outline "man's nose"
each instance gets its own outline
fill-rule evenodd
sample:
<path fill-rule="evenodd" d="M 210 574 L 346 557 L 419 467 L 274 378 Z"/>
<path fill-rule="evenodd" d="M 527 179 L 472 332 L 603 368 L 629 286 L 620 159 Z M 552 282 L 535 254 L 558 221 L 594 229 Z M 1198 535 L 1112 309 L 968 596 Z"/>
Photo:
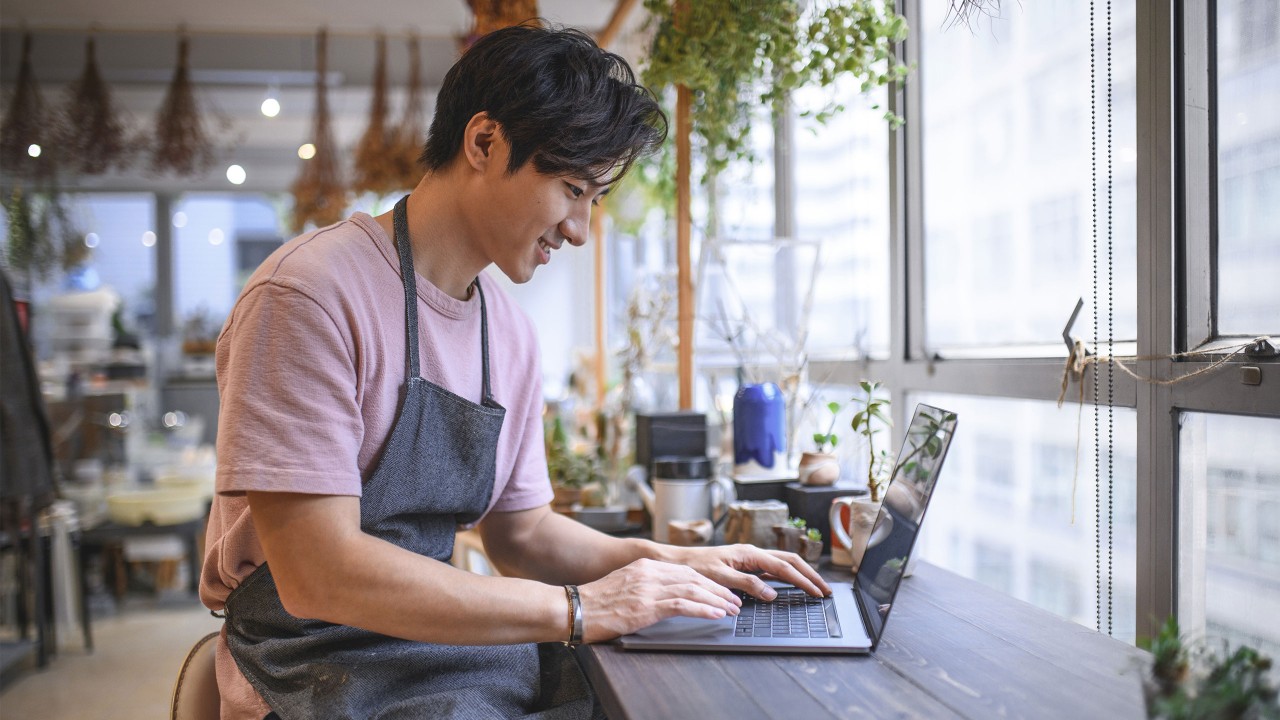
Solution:
<path fill-rule="evenodd" d="M 586 243 L 589 231 L 591 210 L 589 206 L 584 209 L 575 211 L 560 224 L 560 231 L 570 244 L 580 247 Z"/>

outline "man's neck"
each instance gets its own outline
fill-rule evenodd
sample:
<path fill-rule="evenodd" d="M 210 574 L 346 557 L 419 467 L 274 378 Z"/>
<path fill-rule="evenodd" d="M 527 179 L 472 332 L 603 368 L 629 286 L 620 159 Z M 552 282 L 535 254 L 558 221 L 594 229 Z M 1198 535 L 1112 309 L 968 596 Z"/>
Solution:
<path fill-rule="evenodd" d="M 473 231 L 467 222 L 465 192 L 459 183 L 451 182 L 447 171 L 426 174 L 409 196 L 407 214 L 415 271 L 433 285 L 452 297 L 462 300 L 468 299 L 470 283 L 488 264 L 472 240 Z M 374 218 L 394 241 L 393 210 Z"/>

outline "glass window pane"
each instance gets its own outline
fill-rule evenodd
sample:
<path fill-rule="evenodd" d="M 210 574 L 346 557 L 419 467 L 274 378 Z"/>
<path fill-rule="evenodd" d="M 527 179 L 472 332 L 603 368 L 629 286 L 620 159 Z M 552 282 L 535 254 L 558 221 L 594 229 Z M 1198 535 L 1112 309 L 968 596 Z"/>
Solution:
<path fill-rule="evenodd" d="M 30 287 L 33 314 L 32 337 L 37 355 L 44 360 L 53 356 L 54 337 L 64 331 L 54 326 L 54 318 L 48 310 L 50 301 L 57 296 L 73 292 L 106 290 L 120 296 L 119 312 L 122 325 L 127 332 L 147 337 L 154 334 L 155 306 L 154 204 L 151 194 L 133 193 L 88 193 L 66 196 L 65 201 L 73 226 L 84 232 L 84 241 L 91 249 L 87 259 L 70 273 L 58 269 L 43 280 L 36 278 Z"/>
<path fill-rule="evenodd" d="M 866 96 L 857 94 L 856 84 L 836 88 L 837 95 L 848 98 L 847 109 L 823 126 L 810 119 L 797 120 L 794 141 L 796 165 L 795 205 L 798 237 L 823 240 L 822 259 L 810 321 L 809 351 L 858 349 L 862 355 L 887 356 L 889 351 L 889 185 L 888 126 L 883 117 L 888 95 L 883 89 Z M 797 107 L 820 106 L 823 91 L 809 89 L 796 94 Z"/>
<path fill-rule="evenodd" d="M 1092 200 L 1091 196 L 1089 5 L 1071 0 L 1002 5 L 1002 14 L 975 31 L 945 22 L 950 3 L 922 2 L 921 44 L 924 234 L 926 341 L 929 349 L 989 347 L 993 354 L 1018 354 L 1035 344 L 1066 354 L 1059 333 L 1079 297 L 1089 303 L 1076 327 L 1077 336 L 1092 337 Z M 1114 337 L 1119 340 L 1136 338 L 1136 297 L 1134 0 L 1115 2 L 1113 21 L 1113 105 Z M 1098 123 L 1103 123 L 1105 110 L 1105 47 L 1098 32 Z M 1105 198 L 1106 132 L 1101 130 L 1098 147 L 1101 201 Z M 1098 230 L 1104 282 L 1105 278 L 1105 223 Z M 1105 317 L 1098 333 L 1106 337 Z"/>
<path fill-rule="evenodd" d="M 1093 410 L 1069 404 L 1060 409 L 1050 402 L 991 398 L 946 394 L 911 394 L 910 408 L 920 401 L 958 413 L 957 429 L 919 540 L 921 558 L 1086 626 L 1095 627 L 1096 577 Z M 1134 410 L 1115 408 L 1112 429 L 1114 441 L 1113 530 L 1111 625 L 1114 636 L 1132 643 L 1134 637 L 1135 606 L 1136 480 L 1136 415 Z M 1107 537 L 1104 530 L 1101 549 L 1102 599 L 1102 628 L 1105 633 L 1107 620 L 1106 600 Z M 1102 480 L 1102 527 L 1107 527 L 1107 484 Z M 1105 446 L 1106 415 L 1103 407 L 1102 420 Z"/>
<path fill-rule="evenodd" d="M 1217 188 L 1218 246 L 1217 320 L 1221 335 L 1254 335 L 1280 332 L 1280 284 L 1274 281 L 1280 274 L 1280 5 L 1272 0 L 1218 0 L 1217 5 Z"/>
<path fill-rule="evenodd" d="M 1180 434 L 1180 509 L 1182 528 L 1180 567 L 1180 623 L 1191 635 L 1226 639 L 1233 645 L 1245 643 L 1274 658 L 1280 654 L 1280 419 L 1193 413 L 1183 413 Z"/>
<path fill-rule="evenodd" d="M 275 207 L 267 197 L 249 194 L 193 193 L 184 196 L 181 201 L 174 204 L 174 226 L 175 322 L 183 324 L 197 318 L 204 318 L 216 334 L 230 311 L 245 281 L 261 262 L 284 241 Z"/>

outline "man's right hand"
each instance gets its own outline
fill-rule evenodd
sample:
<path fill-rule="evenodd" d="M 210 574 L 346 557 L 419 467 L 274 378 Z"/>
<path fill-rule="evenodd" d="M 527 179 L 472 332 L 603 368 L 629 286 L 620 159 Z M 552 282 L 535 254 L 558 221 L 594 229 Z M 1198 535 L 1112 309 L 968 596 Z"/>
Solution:
<path fill-rule="evenodd" d="M 686 566 L 649 559 L 640 559 L 610 573 L 599 580 L 579 586 L 579 592 L 583 611 L 584 641 L 589 643 L 604 641 L 635 632 L 659 621 L 676 616 L 715 619 L 740 613 L 741 601 L 733 592 Z"/>

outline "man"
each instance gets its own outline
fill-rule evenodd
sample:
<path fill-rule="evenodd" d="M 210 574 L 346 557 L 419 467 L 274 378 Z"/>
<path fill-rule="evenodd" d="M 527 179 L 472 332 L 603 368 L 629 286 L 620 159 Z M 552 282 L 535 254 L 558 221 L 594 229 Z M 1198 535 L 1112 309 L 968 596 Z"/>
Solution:
<path fill-rule="evenodd" d="M 774 594 L 755 572 L 784 579 L 818 595 L 830 590 L 799 557 L 745 546 L 687 549 L 609 537 L 552 512 L 543 443 L 537 342 L 530 321 L 483 272 L 491 263 L 515 282 L 525 282 L 565 244 L 584 245 L 591 208 L 637 157 L 660 144 L 667 124 L 650 93 L 636 84 L 629 66 L 576 31 L 515 27 L 486 35 L 450 70 L 443 83 L 422 160 L 427 172 L 413 192 L 380 218 L 362 214 L 297 238 L 280 248 L 251 276 L 218 341 L 217 366 L 221 400 L 218 483 L 202 580 L 202 600 L 227 617 L 217 656 L 224 718 L 599 716 L 599 709 L 564 642 L 605 641 L 675 615 L 714 618 L 738 613 L 732 587 L 768 599 Z M 477 522 L 491 560 L 505 577 L 476 576 L 448 565 L 456 527 Z"/>

